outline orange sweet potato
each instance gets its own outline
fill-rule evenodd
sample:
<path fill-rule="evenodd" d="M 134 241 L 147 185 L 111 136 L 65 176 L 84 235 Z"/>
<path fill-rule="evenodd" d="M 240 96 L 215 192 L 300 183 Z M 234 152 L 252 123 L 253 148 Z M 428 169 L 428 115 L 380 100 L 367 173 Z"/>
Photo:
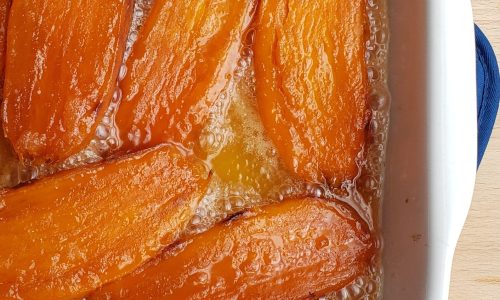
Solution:
<path fill-rule="evenodd" d="M 5 61 L 6 41 L 7 29 L 8 17 L 10 9 L 11 4 L 11 0 L 0 0 L 0 97 L 3 98 L 3 89 L 4 75 Z M 0 103 L 2 102 L 0 98 Z"/>
<path fill-rule="evenodd" d="M 9 143 L 4 137 L 3 130 L 0 125 L 0 188 L 11 185 L 12 182 L 16 180 L 13 178 L 15 174 L 18 170 L 17 164 L 13 160 L 13 155 Z M 8 18 L 11 2 L 10 0 L 0 0 L 0 104 L 2 103 L 3 97 L 4 70 L 5 64 L 6 38 Z M 0 123 L 1 125 L 1 118 Z"/>
<path fill-rule="evenodd" d="M 90 295 L 90 299 L 259 299 L 301 299 L 313 294 L 317 296 L 340 289 L 366 270 L 373 255 L 375 247 L 370 232 L 351 210 L 342 204 L 313 199 L 299 199 L 251 210 L 238 217 L 220 225 L 175 247 L 171 247 L 161 255 L 137 270 L 121 279 L 104 286 Z"/>
<path fill-rule="evenodd" d="M 61 161 L 83 149 L 94 135 L 97 124 L 103 116 L 113 95 L 120 66 L 122 62 L 126 36 L 129 28 L 132 9 L 132 0 L 82 0 L 68 1 L 64 0 L 44 1 L 14 1 L 11 8 L 8 31 L 3 111 L 3 117 L 5 133 L 21 160 L 35 164 Z"/>
<path fill-rule="evenodd" d="M 20 183 L 24 176 L 23 168 L 19 164 L 19 162 L 15 159 L 15 155 L 8 140 L 3 136 L 0 127 L 0 189 L 7 187 L 11 187 L 16 185 Z"/>
<path fill-rule="evenodd" d="M 339 1 L 262 0 L 259 7 L 255 45 L 256 88 L 260 114 L 268 135 L 272 139 L 288 169 L 301 178 L 312 181 L 325 181 L 335 184 L 354 177 L 358 170 L 356 158 L 363 148 L 368 115 L 366 102 L 368 81 L 365 60 L 365 36 L 367 19 L 364 0 Z"/>
<path fill-rule="evenodd" d="M 255 5 L 255 0 L 223 0 L 219 1 L 197 0 L 173 1 L 159 0 L 154 3 L 147 21 L 141 31 L 127 63 L 128 74 L 120 85 L 123 91 L 123 99 L 119 107 L 116 118 L 123 144 L 120 151 L 145 148 L 166 141 L 181 143 L 190 148 L 191 144 L 198 142 L 199 133 L 208 115 L 211 105 L 227 87 L 237 61 L 243 32 L 251 20 Z"/>
<path fill-rule="evenodd" d="M 158 253 L 163 247 L 175 241 L 189 222 L 207 186 L 208 172 L 203 164 L 169 146 L 163 146 L 149 151 L 116 161 L 88 166 L 78 169 L 63 172 L 22 187 L 0 193 L 0 298 L 31 299 L 71 299 L 82 296 L 105 283 L 127 274 Z"/>

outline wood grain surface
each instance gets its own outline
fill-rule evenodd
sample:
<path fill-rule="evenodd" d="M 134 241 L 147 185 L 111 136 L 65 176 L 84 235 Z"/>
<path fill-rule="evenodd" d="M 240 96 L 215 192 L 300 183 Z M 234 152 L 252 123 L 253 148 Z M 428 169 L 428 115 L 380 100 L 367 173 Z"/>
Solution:
<path fill-rule="evenodd" d="M 500 299 L 500 123 L 498 118 L 486 153 L 478 174 L 475 193 L 470 213 L 456 251 L 453 266 L 450 299 Z M 498 60 L 500 52 L 500 0 L 472 0 L 475 21 L 482 29 L 494 47 Z"/>

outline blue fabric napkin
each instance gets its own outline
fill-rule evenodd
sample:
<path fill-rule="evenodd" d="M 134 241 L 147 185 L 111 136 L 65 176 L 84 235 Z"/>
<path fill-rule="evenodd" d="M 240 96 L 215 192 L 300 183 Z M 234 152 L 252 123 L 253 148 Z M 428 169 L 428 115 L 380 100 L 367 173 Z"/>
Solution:
<path fill-rule="evenodd" d="M 479 167 L 490 138 L 496 118 L 499 105 L 500 95 L 500 78 L 499 69 L 494 51 L 488 40 L 479 27 L 475 24 L 476 56 L 477 93 L 477 102 L 478 110 L 477 114 L 478 130 L 478 151 L 477 166 Z"/>

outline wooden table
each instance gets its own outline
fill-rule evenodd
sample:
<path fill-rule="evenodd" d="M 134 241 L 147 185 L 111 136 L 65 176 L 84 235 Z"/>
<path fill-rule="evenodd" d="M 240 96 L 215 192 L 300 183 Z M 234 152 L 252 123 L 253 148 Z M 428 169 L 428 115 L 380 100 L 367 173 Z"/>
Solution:
<path fill-rule="evenodd" d="M 469 216 L 456 251 L 453 268 L 450 295 L 450 299 L 500 299 L 500 117 L 499 117 L 481 167 L 478 174 L 474 198 Z M 472 0 L 474 11 L 475 22 L 479 25 L 488 37 L 494 48 L 498 58 L 500 58 L 500 0 Z"/>

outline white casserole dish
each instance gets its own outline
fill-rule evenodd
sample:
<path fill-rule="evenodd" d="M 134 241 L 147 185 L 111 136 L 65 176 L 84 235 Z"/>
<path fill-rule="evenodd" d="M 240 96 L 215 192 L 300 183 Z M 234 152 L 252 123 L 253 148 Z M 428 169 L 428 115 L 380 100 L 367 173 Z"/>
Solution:
<path fill-rule="evenodd" d="M 391 35 L 389 62 L 389 86 L 392 96 L 390 129 L 387 154 L 385 192 L 382 214 L 384 246 L 384 299 L 447 299 L 454 250 L 465 220 L 471 202 L 475 180 L 477 149 L 475 65 L 475 44 L 471 2 L 466 0 L 388 0 Z"/>

